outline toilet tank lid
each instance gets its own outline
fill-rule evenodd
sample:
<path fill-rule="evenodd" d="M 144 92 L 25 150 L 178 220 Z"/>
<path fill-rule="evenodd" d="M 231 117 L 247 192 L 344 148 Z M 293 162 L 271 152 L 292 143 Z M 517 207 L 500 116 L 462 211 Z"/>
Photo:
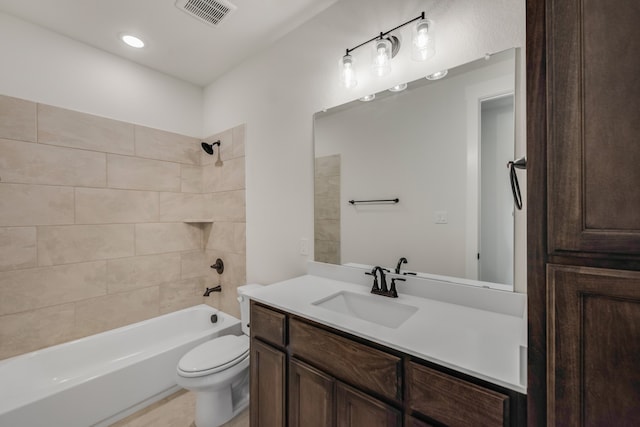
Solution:
<path fill-rule="evenodd" d="M 237 289 L 238 295 L 245 295 L 247 291 L 251 291 L 251 290 L 263 287 L 263 285 L 257 284 L 246 284 L 248 285 L 243 285 L 238 287 Z"/>
<path fill-rule="evenodd" d="M 240 336 L 230 335 L 225 335 L 204 343 L 191 350 L 181 358 L 178 364 L 179 369 L 185 372 L 196 372 L 208 370 L 225 365 L 232 364 L 231 362 L 242 359 L 249 352 L 249 338 L 245 335 Z"/>

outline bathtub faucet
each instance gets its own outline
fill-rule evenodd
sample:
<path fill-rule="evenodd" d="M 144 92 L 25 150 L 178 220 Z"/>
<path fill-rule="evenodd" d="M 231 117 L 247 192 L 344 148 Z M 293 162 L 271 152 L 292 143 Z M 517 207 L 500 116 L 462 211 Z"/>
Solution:
<path fill-rule="evenodd" d="M 203 296 L 208 297 L 213 292 L 221 292 L 221 285 L 219 285 L 211 288 L 207 287 L 205 292 Z"/>

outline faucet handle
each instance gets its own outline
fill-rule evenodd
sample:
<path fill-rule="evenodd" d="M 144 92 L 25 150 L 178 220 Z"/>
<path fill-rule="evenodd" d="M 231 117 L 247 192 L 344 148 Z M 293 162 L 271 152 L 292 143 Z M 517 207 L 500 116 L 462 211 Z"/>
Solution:
<path fill-rule="evenodd" d="M 396 281 L 406 281 L 406 279 L 402 278 L 392 278 L 391 282 L 391 286 L 389 291 L 390 295 L 390 297 L 395 298 L 399 297 L 396 289 Z"/>
<path fill-rule="evenodd" d="M 374 277 L 374 281 L 372 289 L 372 293 L 373 291 L 377 291 L 381 288 L 379 288 L 378 280 L 375 268 L 370 272 L 365 272 L 366 275 L 369 275 Z"/>

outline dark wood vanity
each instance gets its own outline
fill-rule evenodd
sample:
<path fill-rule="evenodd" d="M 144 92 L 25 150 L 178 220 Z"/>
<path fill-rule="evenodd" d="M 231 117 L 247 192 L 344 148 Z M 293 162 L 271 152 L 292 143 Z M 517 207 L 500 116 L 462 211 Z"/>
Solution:
<path fill-rule="evenodd" d="M 309 427 L 320 426 L 355 427 L 380 427 L 399 426 L 414 427 L 437 426 L 526 426 L 526 395 L 471 377 L 340 331 L 252 301 L 251 308 L 251 427 Z"/>

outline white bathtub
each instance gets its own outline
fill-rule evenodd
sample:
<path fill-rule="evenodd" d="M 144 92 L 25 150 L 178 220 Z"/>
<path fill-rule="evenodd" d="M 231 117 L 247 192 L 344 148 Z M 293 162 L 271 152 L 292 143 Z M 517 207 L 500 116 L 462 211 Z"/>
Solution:
<path fill-rule="evenodd" d="M 0 362 L 0 427 L 71 427 L 106 426 L 180 389 L 174 381 L 176 367 L 180 357 L 195 346 L 216 336 L 230 334 L 241 335 L 240 320 L 203 304 L 193 307 L 102 333 L 15 357 Z M 210 319 L 212 314 L 217 314 L 219 320 L 213 325 Z"/>

